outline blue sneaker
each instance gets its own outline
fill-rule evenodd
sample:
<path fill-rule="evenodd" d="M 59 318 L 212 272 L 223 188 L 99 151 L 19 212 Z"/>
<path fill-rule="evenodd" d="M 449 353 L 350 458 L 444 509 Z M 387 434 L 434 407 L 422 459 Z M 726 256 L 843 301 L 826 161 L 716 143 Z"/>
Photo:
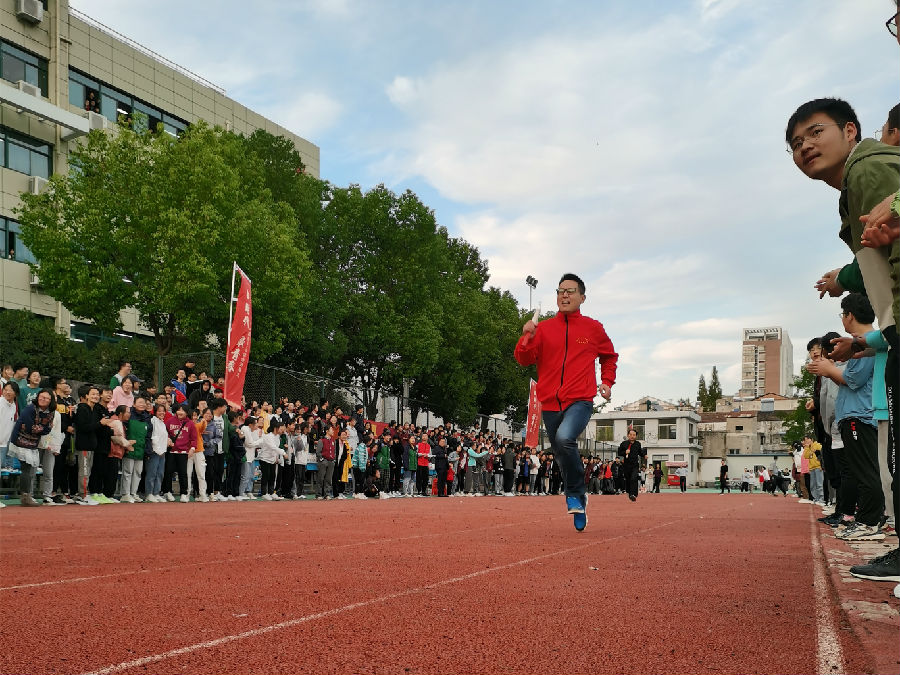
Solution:
<path fill-rule="evenodd" d="M 587 499 L 586 494 L 583 498 L 573 497 L 567 497 L 566 501 L 568 513 L 573 514 L 573 520 L 576 531 L 581 532 L 586 528 L 587 522 L 587 517 L 585 510 Z"/>

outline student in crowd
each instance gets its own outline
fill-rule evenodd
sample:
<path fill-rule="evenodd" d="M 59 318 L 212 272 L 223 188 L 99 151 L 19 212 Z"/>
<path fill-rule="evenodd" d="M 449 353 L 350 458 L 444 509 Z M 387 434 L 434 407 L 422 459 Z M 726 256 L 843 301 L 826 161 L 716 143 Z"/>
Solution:
<path fill-rule="evenodd" d="M 8 449 L 9 455 L 18 459 L 20 463 L 20 498 L 22 506 L 40 506 L 40 503 L 33 499 L 34 486 L 37 468 L 40 464 L 40 452 L 39 447 L 41 439 L 52 432 L 54 417 L 58 417 L 52 392 L 48 389 L 41 389 L 34 398 L 34 402 L 24 407 L 15 422 L 10 436 Z"/>
<path fill-rule="evenodd" d="M 175 415 L 169 414 L 166 418 L 165 423 L 172 445 L 168 447 L 162 489 L 165 493 L 165 499 L 170 502 L 175 500 L 172 490 L 172 477 L 177 474 L 179 485 L 180 501 L 187 504 L 190 500 L 189 496 L 191 487 L 187 475 L 188 455 L 196 450 L 198 440 L 196 427 L 188 415 L 188 410 L 184 405 L 175 406 Z"/>

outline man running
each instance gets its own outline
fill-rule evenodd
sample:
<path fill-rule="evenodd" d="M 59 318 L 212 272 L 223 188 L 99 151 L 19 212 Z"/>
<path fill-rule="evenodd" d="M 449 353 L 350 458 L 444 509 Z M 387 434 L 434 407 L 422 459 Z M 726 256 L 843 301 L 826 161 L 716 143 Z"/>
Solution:
<path fill-rule="evenodd" d="M 618 356 L 601 323 L 580 313 L 580 307 L 586 298 L 584 282 L 574 274 L 564 274 L 557 289 L 558 314 L 538 325 L 531 320 L 526 323 L 515 349 L 515 358 L 521 366 L 536 364 L 538 373 L 537 395 L 542 405 L 544 423 L 563 478 L 567 511 L 574 516 L 574 528 L 581 533 L 587 525 L 586 509 L 587 497 L 583 474 L 583 466 L 576 440 L 584 430 L 593 412 L 593 400 L 598 392 L 594 360 L 600 358 L 601 374 L 600 395 L 609 400 L 614 382 Z"/>

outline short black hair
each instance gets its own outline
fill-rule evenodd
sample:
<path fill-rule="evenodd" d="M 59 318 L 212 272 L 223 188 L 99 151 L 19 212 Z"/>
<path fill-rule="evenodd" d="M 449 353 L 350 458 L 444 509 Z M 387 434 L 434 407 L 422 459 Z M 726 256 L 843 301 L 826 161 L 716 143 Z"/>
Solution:
<path fill-rule="evenodd" d="M 785 135 L 785 141 L 789 145 L 794 135 L 794 129 L 797 124 L 808 119 L 818 112 L 826 115 L 842 127 L 851 121 L 858 131 L 855 139 L 858 143 L 862 137 L 862 132 L 859 120 L 854 110 L 846 101 L 836 98 L 821 98 L 809 101 L 798 107 L 788 120 Z"/>
<path fill-rule="evenodd" d="M 834 348 L 832 340 L 840 337 L 840 334 L 834 331 L 829 331 L 819 339 L 823 356 L 829 359 Z"/>
<path fill-rule="evenodd" d="M 887 120 L 889 129 L 900 129 L 900 104 L 893 106 L 889 112 Z"/>
<path fill-rule="evenodd" d="M 88 384 L 83 384 L 78 388 L 77 393 L 78 397 L 81 398 L 86 397 L 92 389 L 97 389 L 99 393 L 99 389 L 96 385 Z"/>
<path fill-rule="evenodd" d="M 811 351 L 813 347 L 818 346 L 822 347 L 822 338 L 815 337 L 809 340 L 806 346 L 806 350 L 807 352 Z"/>
<path fill-rule="evenodd" d="M 852 315 L 860 324 L 872 324 L 876 318 L 869 299 L 864 294 L 858 293 L 850 293 L 842 298 L 841 303 L 841 307 L 844 313 Z"/>
<path fill-rule="evenodd" d="M 573 273 L 565 273 L 560 279 L 558 283 L 560 284 L 564 281 L 575 281 L 577 284 L 580 295 L 585 295 L 585 285 L 582 279 L 578 276 Z"/>

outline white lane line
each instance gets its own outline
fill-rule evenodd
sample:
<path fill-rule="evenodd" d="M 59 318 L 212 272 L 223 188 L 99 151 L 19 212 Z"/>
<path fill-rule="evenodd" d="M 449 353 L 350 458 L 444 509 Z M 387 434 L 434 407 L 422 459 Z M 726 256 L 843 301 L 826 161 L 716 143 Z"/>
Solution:
<path fill-rule="evenodd" d="M 244 639 L 255 637 L 286 628 L 344 613 L 372 605 L 418 594 L 446 586 L 462 582 L 488 574 L 525 565 L 545 559 L 578 551 L 600 544 L 607 544 L 618 539 L 647 533 L 657 529 L 668 527 L 684 519 L 682 518 L 643 529 L 604 539 L 590 541 L 584 544 L 515 561 L 494 567 L 483 569 L 416 588 L 393 593 L 329 610 L 311 614 L 260 628 L 250 630 L 140 658 L 109 666 L 83 675 L 108 675 L 129 669 L 141 667 L 179 656 Z"/>
<path fill-rule="evenodd" d="M 826 577 L 825 560 L 825 555 L 819 536 L 816 520 L 811 517 L 811 536 L 814 565 L 813 573 L 814 581 L 816 628 L 816 675 L 833 675 L 845 672 L 842 650 L 833 618 L 832 605 L 828 600 L 833 596 Z"/>
<path fill-rule="evenodd" d="M 126 570 L 111 573 L 38 582 L 0 587 L 0 592 L 7 591 L 53 586 L 65 584 L 87 582 L 124 576 L 173 571 L 197 566 L 223 564 L 239 561 L 260 560 L 288 556 L 298 556 L 297 549 L 283 552 L 242 556 L 235 556 L 224 559 L 195 562 L 137 570 Z M 512 527 L 519 523 L 506 523 L 493 525 L 480 528 L 466 528 L 454 531 L 445 531 L 384 539 L 377 539 L 341 544 L 323 546 L 319 550 L 336 550 L 376 544 L 387 544 L 434 537 L 443 537 L 447 535 L 462 534 Z"/>

